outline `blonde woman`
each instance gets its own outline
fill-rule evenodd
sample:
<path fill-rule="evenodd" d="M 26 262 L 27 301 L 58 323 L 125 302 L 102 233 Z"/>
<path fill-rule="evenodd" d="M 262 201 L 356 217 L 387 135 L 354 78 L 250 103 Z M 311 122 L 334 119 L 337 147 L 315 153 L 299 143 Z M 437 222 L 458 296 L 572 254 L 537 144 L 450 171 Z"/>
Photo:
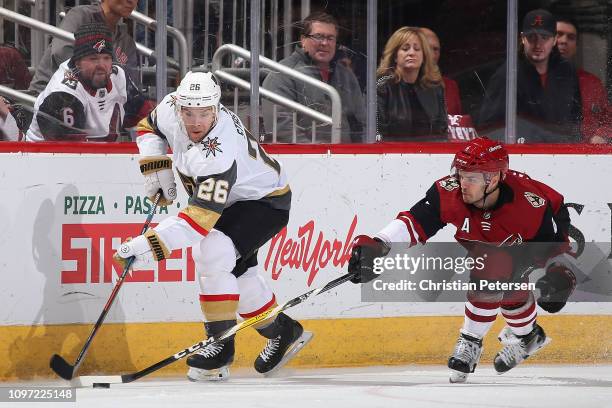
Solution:
<path fill-rule="evenodd" d="M 377 72 L 379 78 L 377 86 L 378 108 L 378 134 L 382 141 L 447 141 L 447 115 L 444 98 L 444 89 L 442 77 L 433 57 L 432 52 L 424 33 L 419 27 L 403 27 L 394 32 L 387 42 Z"/>

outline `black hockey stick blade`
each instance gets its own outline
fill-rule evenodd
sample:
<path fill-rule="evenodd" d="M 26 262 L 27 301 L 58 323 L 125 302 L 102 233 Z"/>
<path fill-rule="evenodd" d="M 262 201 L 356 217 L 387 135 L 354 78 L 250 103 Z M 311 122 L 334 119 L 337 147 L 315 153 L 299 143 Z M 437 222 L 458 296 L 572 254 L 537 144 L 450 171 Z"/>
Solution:
<path fill-rule="evenodd" d="M 114 286 L 110 296 L 101 313 L 93 327 L 80 352 L 75 361 L 74 365 L 70 365 L 66 360 L 57 354 L 53 355 L 50 361 L 50 367 L 57 375 L 66 380 L 72 380 L 75 374 L 78 370 L 85 357 L 94 338 L 99 329 L 102 325 L 107 315 L 113 304 L 117 294 L 121 286 L 135 259 L 134 257 L 130 257 L 121 275 Z M 153 203 L 142 228 L 141 235 L 147 231 L 163 193 L 161 189 L 156 193 Z"/>
<path fill-rule="evenodd" d="M 132 382 L 139 379 L 175 362 L 202 348 L 207 346 L 212 343 L 217 343 L 233 335 L 237 332 L 245 328 L 252 326 L 257 323 L 270 318 L 286 310 L 303 302 L 310 297 L 326 292 L 347 281 L 353 278 L 354 274 L 350 273 L 344 275 L 329 282 L 324 287 L 313 289 L 278 306 L 272 309 L 269 309 L 258 315 L 243 321 L 232 327 L 226 330 L 216 337 L 211 337 L 206 340 L 201 341 L 166 358 L 148 367 L 137 372 L 121 375 L 121 383 L 127 383 Z"/>
<path fill-rule="evenodd" d="M 74 366 L 69 364 L 64 358 L 57 354 L 54 354 L 51 358 L 50 363 L 50 367 L 57 375 L 66 380 L 72 380 L 74 371 Z"/>

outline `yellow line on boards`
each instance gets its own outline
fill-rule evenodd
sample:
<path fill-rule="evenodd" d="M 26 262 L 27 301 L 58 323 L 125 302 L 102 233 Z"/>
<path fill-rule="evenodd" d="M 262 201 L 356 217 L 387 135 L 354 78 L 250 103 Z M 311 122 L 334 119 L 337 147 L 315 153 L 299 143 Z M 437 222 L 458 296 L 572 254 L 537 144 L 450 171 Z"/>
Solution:
<path fill-rule="evenodd" d="M 290 364 L 295 367 L 328 367 L 415 364 L 430 364 L 445 365 L 455 343 L 464 317 L 458 316 L 411 316 L 411 317 L 303 320 L 304 329 L 314 332 L 314 338 Z M 81 368 L 80 374 L 103 374 L 108 375 L 138 371 L 203 339 L 203 325 L 199 323 L 133 323 L 129 324 L 103 324 Z M 72 363 L 90 331 L 92 325 L 49 325 L 45 326 L 0 326 L 0 381 L 25 380 L 55 377 L 48 365 L 51 354 L 58 353 Z M 538 322 L 554 341 L 527 363 L 603 364 L 612 362 L 612 315 L 548 315 L 538 317 Z M 265 340 L 251 328 L 238 333 L 236 341 L 237 350 L 234 366 L 251 367 L 256 357 L 265 345 Z M 504 324 L 500 317 L 484 340 L 485 352 L 480 363 L 488 365 L 500 347 L 496 337 Z M 159 371 L 159 375 L 180 375 L 186 372 L 184 359 Z"/>

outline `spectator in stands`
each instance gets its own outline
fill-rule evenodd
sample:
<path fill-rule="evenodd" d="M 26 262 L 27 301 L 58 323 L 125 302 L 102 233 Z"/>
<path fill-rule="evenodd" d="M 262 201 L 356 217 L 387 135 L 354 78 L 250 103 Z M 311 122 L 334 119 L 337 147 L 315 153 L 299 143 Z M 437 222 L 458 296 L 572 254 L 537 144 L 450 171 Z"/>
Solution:
<path fill-rule="evenodd" d="M 0 141 L 19 141 L 23 139 L 23 134 L 18 127 L 17 123 L 12 111 L 12 107 L 9 101 L 4 98 L 5 97 L 0 96 Z"/>
<path fill-rule="evenodd" d="M 457 82 L 446 76 L 442 76 L 444 83 L 445 97 L 447 112 L 450 115 L 461 115 L 463 112 L 459 88 Z M 422 27 L 421 30 L 425 35 L 431 49 L 433 60 L 436 65 L 439 65 L 439 62 L 441 54 L 441 47 L 439 39 L 435 32 L 428 28 Z"/>
<path fill-rule="evenodd" d="M 121 65 L 127 67 L 129 77 L 140 89 L 141 85 L 140 72 L 140 62 L 135 43 L 133 39 L 129 34 L 126 26 L 121 19 L 129 16 L 137 5 L 137 0 L 102 0 L 101 3 L 77 6 L 69 10 L 59 26 L 60 28 L 73 33 L 83 24 L 96 22 L 106 24 L 113 34 L 114 54 L 115 61 Z M 44 90 L 51 77 L 62 63 L 71 58 L 73 51 L 73 45 L 58 38 L 54 38 L 46 50 L 37 68 L 29 88 L 32 93 L 37 94 Z"/>
<path fill-rule="evenodd" d="M 528 12 L 523 19 L 521 37 L 522 50 L 517 66 L 517 142 L 522 143 L 573 143 L 580 142 L 581 108 L 578 80 L 575 70 L 569 62 L 561 57 L 556 47 L 556 22 L 552 14 L 546 10 L 539 9 Z M 478 131 L 488 133 L 488 127 L 495 127 L 503 122 L 505 115 L 506 83 L 506 68 L 504 63 L 493 75 L 487 87 L 484 101 L 480 112 L 479 125 L 483 128 Z M 491 137 L 500 137 L 494 130 Z"/>
<path fill-rule="evenodd" d="M 424 33 L 417 27 L 402 27 L 393 33 L 387 42 L 377 70 L 378 81 L 377 86 L 378 109 L 377 113 L 378 137 L 385 141 L 439 141 L 447 139 L 447 115 L 444 98 L 443 80 Z"/>
<path fill-rule="evenodd" d="M 300 44 L 292 55 L 279 62 L 288 67 L 333 86 L 339 93 L 342 105 L 342 142 L 363 142 L 366 116 L 364 98 L 357 80 L 352 71 L 344 65 L 337 62 L 336 48 L 338 33 L 338 24 L 334 17 L 324 12 L 314 12 L 303 20 Z M 313 86 L 279 73 L 271 72 L 262 83 L 264 88 L 325 114 L 331 115 L 331 103 L 327 94 Z M 279 142 L 292 142 L 293 112 L 278 105 L 276 115 Z M 312 120 L 304 115 L 297 114 L 297 142 L 310 142 L 312 138 Z M 263 104 L 264 126 L 269 135 L 272 131 L 275 118 L 272 103 L 264 98 Z M 330 142 L 330 126 L 317 126 L 317 142 Z"/>
<path fill-rule="evenodd" d="M 31 80 L 31 76 L 24 58 L 21 52 L 14 47 L 5 44 L 0 46 L 0 84 L 18 90 L 24 90 L 28 88 Z"/>
<path fill-rule="evenodd" d="M 138 110 L 144 101 L 143 97 L 127 78 L 124 70 L 118 65 L 113 64 L 113 50 L 112 35 L 105 23 L 89 23 L 81 25 L 75 33 L 75 44 L 73 56 L 70 60 L 62 63 L 36 101 L 34 108 L 34 117 L 26 135 L 26 141 L 58 140 L 63 141 L 116 141 L 122 129 L 122 121 L 128 110 Z"/>
<path fill-rule="evenodd" d="M 9 45 L 0 45 L 0 85 L 19 90 L 23 90 L 27 89 L 31 79 L 31 76 L 24 58 L 20 51 Z M 0 95 L 0 140 L 17 141 L 22 140 L 23 135 L 18 126 L 19 119 L 14 107 L 10 101 Z"/>
<path fill-rule="evenodd" d="M 601 80 L 595 75 L 578 67 L 577 72 L 579 84 L 582 108 L 582 125 L 581 129 L 583 140 L 590 143 L 607 143 L 612 136 L 612 110 L 608 101 L 607 94 Z M 557 47 L 562 57 L 574 63 L 577 50 L 577 36 L 578 38 L 577 26 L 571 18 L 565 17 L 558 17 L 556 26 L 557 32 Z"/>

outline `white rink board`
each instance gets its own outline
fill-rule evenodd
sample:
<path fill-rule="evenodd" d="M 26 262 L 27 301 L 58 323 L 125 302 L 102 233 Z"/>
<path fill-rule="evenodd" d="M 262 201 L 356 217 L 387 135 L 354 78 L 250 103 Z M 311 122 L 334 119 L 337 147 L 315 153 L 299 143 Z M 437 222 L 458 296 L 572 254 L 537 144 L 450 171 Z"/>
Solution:
<path fill-rule="evenodd" d="M 143 189 L 136 156 L 121 154 L 31 154 L 0 154 L 0 184 L 3 198 L 0 207 L 0 325 L 20 325 L 92 322 L 96 320 L 112 289 L 112 282 L 104 282 L 105 263 L 110 278 L 109 261 L 122 236 L 138 234 L 147 214 L 131 207 L 126 210 L 126 202 L 141 194 Z M 309 154 L 305 155 L 277 155 L 287 169 L 293 194 L 293 206 L 286 239 L 301 245 L 311 233 L 312 240 L 305 260 L 297 268 L 281 263 L 281 242 L 263 247 L 258 255 L 262 273 L 271 283 L 280 302 L 323 284 L 345 272 L 346 267 L 326 261 L 325 243 L 337 241 L 344 255 L 348 252 L 347 245 L 355 235 L 375 233 L 400 211 L 407 209 L 422 197 L 433 181 L 448 173 L 452 156 L 448 154 L 327 155 Z M 513 155 L 510 167 L 549 184 L 564 194 L 566 202 L 584 205 L 580 216 L 571 208 L 572 224 L 584 234 L 587 241 L 610 242 L 612 194 L 609 181 L 612 155 Z M 113 322 L 201 321 L 201 313 L 198 301 L 199 288 L 192 267 L 187 266 L 185 250 L 174 260 L 168 260 L 164 271 L 138 272 L 135 282 L 125 282 L 106 321 Z M 362 303 L 358 286 L 347 283 L 307 304 L 295 308 L 291 314 L 298 318 L 372 317 L 418 315 L 463 315 L 463 304 L 423 303 Z M 563 313 L 612 314 L 612 304 L 605 303 L 570 304 Z M 323 263 L 308 262 L 321 235 Z M 448 227 L 434 238 L 439 241 L 452 241 L 454 228 Z M 183 209 L 187 202 L 186 195 L 180 187 L 178 202 Z M 179 210 L 174 204 L 167 213 L 174 216 Z M 77 281 L 84 279 L 85 283 L 67 283 L 68 276 Z M 155 215 L 154 223 L 168 215 Z M 97 275 L 100 283 L 92 283 L 93 275 Z M 65 208 L 71 200 L 78 205 Z"/>

